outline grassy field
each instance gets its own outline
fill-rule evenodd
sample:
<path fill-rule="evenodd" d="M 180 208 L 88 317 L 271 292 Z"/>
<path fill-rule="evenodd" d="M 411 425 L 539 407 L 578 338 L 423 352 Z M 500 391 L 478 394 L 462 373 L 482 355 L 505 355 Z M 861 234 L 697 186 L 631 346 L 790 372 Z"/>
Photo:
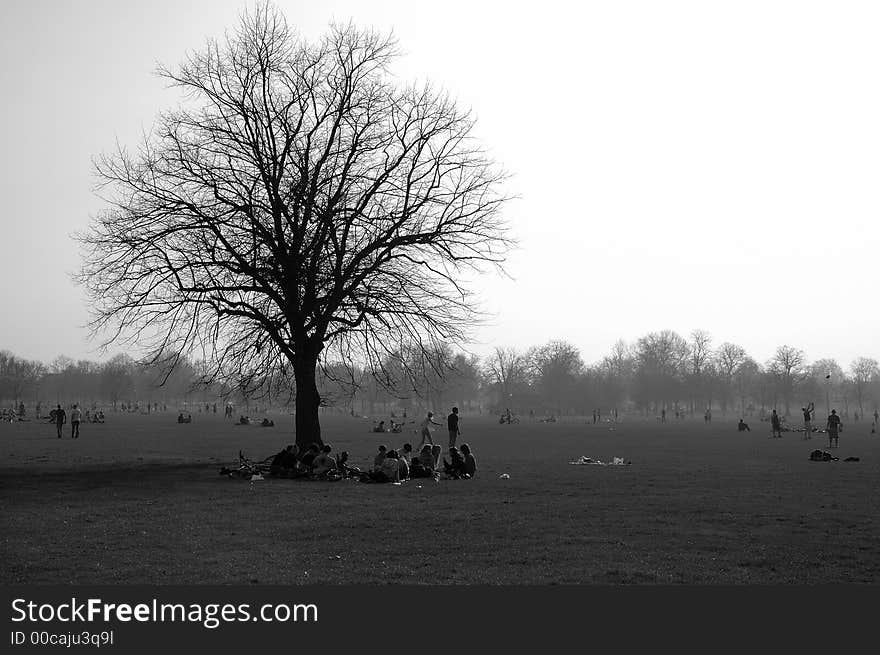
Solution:
<path fill-rule="evenodd" d="M 171 413 L 148 416 L 109 414 L 105 425 L 83 425 L 80 440 L 56 439 L 54 425 L 34 422 L 0 425 L 0 491 L 2 498 L 3 583 L 253 583 L 559 584 L 880 583 L 880 437 L 870 434 L 869 424 L 848 425 L 837 453 L 841 462 L 808 462 L 809 450 L 828 445 L 824 434 L 806 442 L 795 432 L 770 440 L 768 425 L 752 421 L 752 433 L 737 433 L 734 419 L 661 424 L 637 420 L 612 426 L 575 421 L 501 426 L 489 418 L 465 417 L 461 427 L 478 460 L 478 476 L 471 481 L 410 481 L 400 486 L 278 480 L 250 483 L 217 475 L 221 466 L 235 463 L 239 448 L 254 459 L 269 456 L 291 441 L 292 417 L 276 417 L 276 428 L 236 426 L 215 416 L 195 415 L 191 425 L 178 425 Z M 381 441 L 394 448 L 416 435 L 370 435 L 367 420 L 327 416 L 323 421 L 324 436 L 337 450 L 349 450 L 354 465 L 367 466 Z M 572 466 L 567 463 L 581 455 L 608 460 L 617 455 L 633 462 L 629 467 Z M 861 457 L 861 462 L 843 462 L 850 455 Z"/>

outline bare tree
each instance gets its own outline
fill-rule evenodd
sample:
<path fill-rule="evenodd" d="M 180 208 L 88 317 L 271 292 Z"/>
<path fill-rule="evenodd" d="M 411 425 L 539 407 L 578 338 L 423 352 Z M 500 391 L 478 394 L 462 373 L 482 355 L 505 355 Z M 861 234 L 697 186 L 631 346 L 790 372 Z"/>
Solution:
<path fill-rule="evenodd" d="M 554 410 L 558 413 L 566 413 L 576 408 L 580 401 L 577 383 L 584 370 L 584 364 L 578 350 L 574 345 L 562 340 L 553 340 L 542 346 L 532 350 L 530 360 L 533 371 L 535 386 L 540 393 L 547 409 Z"/>
<path fill-rule="evenodd" d="M 768 364 L 768 371 L 775 376 L 779 384 L 779 389 L 784 402 L 786 416 L 790 414 L 790 402 L 795 380 L 801 372 L 801 368 L 806 360 L 803 351 L 787 345 L 783 345 L 777 348 L 776 352 Z"/>
<path fill-rule="evenodd" d="M 320 441 L 316 371 L 322 360 L 357 361 L 373 369 L 403 341 L 429 349 L 441 342 L 459 343 L 476 316 L 470 293 L 460 283 L 462 272 L 500 265 L 509 246 L 500 212 L 507 198 L 500 190 L 506 174 L 485 154 L 473 136 L 474 120 L 447 96 L 429 87 L 401 87 L 387 72 L 398 51 L 392 38 L 350 27 L 334 27 L 317 43 L 305 43 L 292 32 L 281 14 L 265 3 L 243 16 L 236 31 L 194 53 L 175 71 L 161 67 L 158 74 L 187 95 L 182 108 L 164 113 L 135 155 L 123 149 L 96 160 L 96 170 L 109 207 L 81 238 L 86 253 L 80 276 L 96 309 L 92 325 L 96 334 L 110 329 L 108 341 L 136 342 L 147 359 L 172 364 L 192 351 L 214 364 L 215 375 L 239 379 L 294 378 L 296 395 L 296 440 L 301 444 Z"/>
<path fill-rule="evenodd" d="M 528 363 L 525 356 L 512 348 L 496 347 L 486 363 L 486 376 L 493 383 L 497 385 L 502 397 L 502 404 L 509 403 L 511 398 L 526 387 L 528 378 Z"/>
<path fill-rule="evenodd" d="M 696 329 L 691 334 L 691 340 L 688 344 L 687 350 L 688 364 L 688 377 L 691 384 L 691 413 L 695 411 L 695 401 L 698 399 L 702 401 L 709 397 L 708 392 L 709 367 L 713 354 L 711 346 L 712 336 L 704 330 Z"/>
<path fill-rule="evenodd" d="M 715 354 L 715 358 L 722 383 L 724 392 L 723 397 L 724 404 L 723 408 L 726 413 L 729 398 L 732 392 L 734 375 L 738 368 L 747 359 L 747 353 L 743 348 L 735 344 L 729 342 L 725 342 L 718 347 Z"/>
<path fill-rule="evenodd" d="M 853 361 L 850 367 L 854 391 L 860 415 L 864 416 L 864 409 L 863 404 L 871 381 L 880 376 L 880 365 L 876 359 L 864 357 L 860 357 Z"/>
<path fill-rule="evenodd" d="M 658 402 L 663 406 L 680 400 L 681 378 L 687 363 L 688 345 L 685 339 L 671 329 L 646 334 L 637 341 L 634 349 L 635 361 L 634 394 L 638 402 L 644 406 L 652 402 Z"/>

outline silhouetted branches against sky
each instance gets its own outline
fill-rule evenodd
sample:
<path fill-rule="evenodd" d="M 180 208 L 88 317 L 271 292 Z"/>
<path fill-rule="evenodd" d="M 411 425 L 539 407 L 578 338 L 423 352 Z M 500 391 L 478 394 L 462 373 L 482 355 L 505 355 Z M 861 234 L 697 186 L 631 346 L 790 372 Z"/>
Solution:
<path fill-rule="evenodd" d="M 434 351 L 441 342 L 462 342 L 479 313 L 461 279 L 466 272 L 500 266 L 511 244 L 500 210 L 508 198 L 501 189 L 506 176 L 472 137 L 473 119 L 448 96 L 429 86 L 400 86 L 387 72 L 398 52 L 394 38 L 350 26 L 333 26 L 318 43 L 304 43 L 271 6 L 261 5 L 243 16 L 239 29 L 189 55 L 179 69 L 160 68 L 158 73 L 186 96 L 179 108 L 163 113 L 135 153 L 122 148 L 96 159 L 95 167 L 108 208 L 81 238 L 85 252 L 80 278 L 94 303 L 94 333 L 110 329 L 110 341 L 131 339 L 150 357 L 200 350 L 225 373 L 279 372 L 306 352 L 378 365 L 406 342 Z"/>

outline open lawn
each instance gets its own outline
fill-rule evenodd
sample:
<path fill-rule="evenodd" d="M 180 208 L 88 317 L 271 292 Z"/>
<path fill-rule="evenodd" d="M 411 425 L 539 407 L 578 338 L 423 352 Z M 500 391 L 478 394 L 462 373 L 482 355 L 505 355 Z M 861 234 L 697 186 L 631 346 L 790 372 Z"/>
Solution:
<path fill-rule="evenodd" d="M 56 439 L 54 426 L 43 422 L 0 424 L 0 496 L 2 500 L 2 583 L 127 583 L 180 584 L 219 583 L 511 584 L 602 583 L 880 583 L 880 435 L 871 435 L 869 423 L 847 425 L 836 454 L 841 462 L 808 462 L 809 450 L 828 446 L 825 434 L 806 442 L 798 432 L 770 440 L 768 424 L 752 420 L 752 432 L 737 433 L 735 419 L 661 424 L 639 420 L 593 426 L 581 421 L 498 425 L 494 419 L 464 416 L 460 441 L 470 443 L 478 461 L 478 474 L 472 481 L 409 481 L 401 486 L 269 479 L 255 483 L 218 476 L 220 466 L 236 464 L 239 449 L 255 460 L 267 457 L 292 441 L 292 416 L 275 417 L 276 427 L 235 426 L 219 417 L 195 414 L 193 424 L 177 425 L 174 414 L 126 415 L 108 413 L 105 425 L 83 424 L 80 440 Z M 380 442 L 396 448 L 417 435 L 370 434 L 367 420 L 327 415 L 322 419 L 325 438 L 337 451 L 349 450 L 352 465 L 368 466 Z M 631 466 L 572 466 L 567 463 L 581 455 L 608 461 L 615 455 L 633 461 Z M 435 440 L 446 444 L 445 430 L 439 429 Z M 850 455 L 861 457 L 861 462 L 843 462 Z"/>

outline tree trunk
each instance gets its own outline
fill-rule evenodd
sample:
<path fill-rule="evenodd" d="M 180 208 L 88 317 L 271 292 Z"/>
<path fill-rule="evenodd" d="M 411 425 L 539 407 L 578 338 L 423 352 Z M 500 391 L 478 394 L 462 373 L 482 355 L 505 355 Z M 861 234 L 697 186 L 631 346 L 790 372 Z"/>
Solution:
<path fill-rule="evenodd" d="M 320 429 L 319 418 L 319 411 L 320 398 L 317 388 L 316 378 L 317 356 L 313 357 L 298 357 L 294 364 L 294 373 L 296 382 L 295 417 L 295 429 L 296 435 L 295 442 L 299 447 L 301 451 L 307 448 L 311 443 L 316 443 L 319 447 L 323 446 Z"/>

